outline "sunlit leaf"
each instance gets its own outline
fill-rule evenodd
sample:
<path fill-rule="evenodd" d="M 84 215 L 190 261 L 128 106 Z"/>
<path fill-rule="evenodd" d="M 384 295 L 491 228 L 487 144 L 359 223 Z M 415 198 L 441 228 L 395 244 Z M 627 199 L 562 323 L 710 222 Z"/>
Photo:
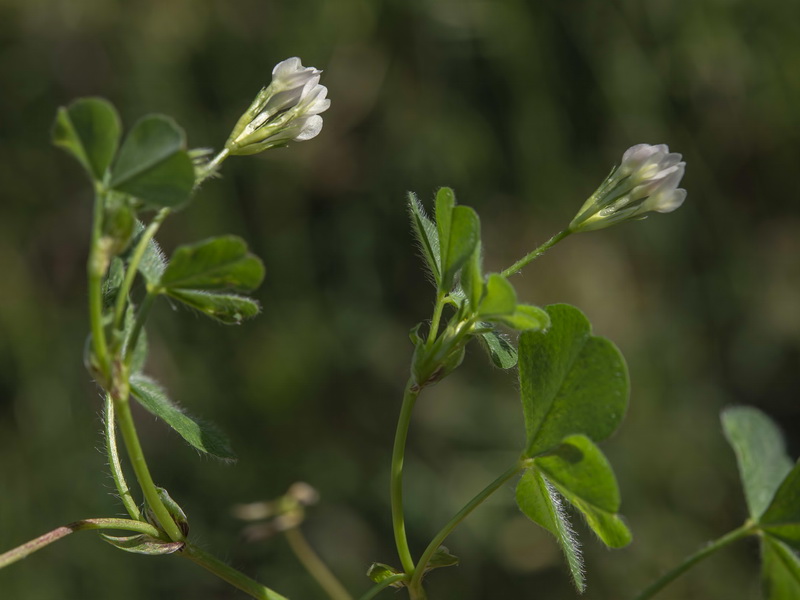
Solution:
<path fill-rule="evenodd" d="M 92 179 L 99 182 L 103 180 L 106 171 L 113 159 L 118 145 L 121 132 L 120 118 L 112 104 L 102 98 L 85 98 L 74 101 L 69 107 L 59 109 L 52 130 L 52 142 L 74 156 L 84 167 Z"/>
<path fill-rule="evenodd" d="M 580 545 L 564 511 L 561 500 L 556 491 L 536 469 L 529 469 L 523 475 L 518 483 L 516 490 L 516 500 L 519 507 L 526 516 L 553 534 L 565 555 L 573 581 L 579 592 L 583 592 L 585 588 L 582 557 L 580 551 Z"/>
<path fill-rule="evenodd" d="M 375 583 L 380 583 L 388 578 L 401 574 L 401 571 L 399 571 L 393 567 L 382 563 L 375 562 L 371 564 L 367 572 L 367 576 Z M 389 585 L 399 588 L 405 585 L 404 581 L 399 581 Z"/>
<path fill-rule="evenodd" d="M 188 200 L 195 184 L 195 176 L 193 163 L 185 148 L 185 133 L 171 118 L 161 115 L 152 115 L 143 118 L 136 123 L 125 139 L 113 168 L 109 186 L 113 189 L 130 195 L 138 199 L 150 208 L 175 207 Z"/>
<path fill-rule="evenodd" d="M 515 306 L 514 312 L 508 315 L 500 315 L 493 317 L 483 317 L 495 322 L 501 323 L 511 328 L 519 331 L 538 330 L 543 330 L 548 328 L 550 324 L 550 318 L 547 312 L 540 308 L 531 305 L 519 304 Z"/>
<path fill-rule="evenodd" d="M 535 459 L 535 464 L 568 502 L 582 512 L 588 524 L 606 545 L 617 548 L 627 545 L 631 540 L 630 531 L 617 515 L 620 505 L 620 494 L 612 468 L 603 454 L 588 437 L 581 435 L 575 435 L 565 438 L 562 445 L 553 452 Z"/>
<path fill-rule="evenodd" d="M 481 253 L 481 242 L 479 240 L 469 258 L 463 267 L 461 272 L 460 283 L 471 308 L 475 312 L 480 304 L 484 294 L 484 286 L 481 262 L 482 258 Z"/>
<path fill-rule="evenodd" d="M 516 293 L 512 285 L 506 278 L 499 274 L 494 273 L 489 275 L 485 287 L 485 292 L 482 300 L 478 306 L 478 314 L 482 317 L 488 320 L 493 316 L 509 315 L 513 313 L 517 305 L 517 298 Z"/>
<path fill-rule="evenodd" d="M 150 412 L 164 421 L 191 445 L 200 451 L 226 461 L 231 461 L 236 459 L 228 440 L 213 424 L 200 421 L 187 414 L 167 396 L 166 391 L 154 380 L 142 374 L 136 374 L 131 377 L 131 391 L 135 399 Z"/>
<path fill-rule="evenodd" d="M 721 419 L 725 435 L 735 452 L 750 516 L 758 520 L 767 508 L 784 479 L 792 469 L 792 462 L 787 454 L 781 431 L 770 418 L 755 408 L 743 406 L 727 408 L 722 412 Z"/>
<path fill-rule="evenodd" d="M 588 319 L 577 309 L 563 303 L 546 307 L 552 323 L 547 331 L 523 332 L 520 337 L 519 350 L 519 367 L 520 389 L 527 434 L 526 455 L 531 456 L 560 444 L 562 439 L 571 434 L 583 434 L 596 441 L 604 439 L 616 430 L 624 415 L 628 399 L 628 376 L 626 364 L 618 349 L 605 338 L 592 336 Z"/>

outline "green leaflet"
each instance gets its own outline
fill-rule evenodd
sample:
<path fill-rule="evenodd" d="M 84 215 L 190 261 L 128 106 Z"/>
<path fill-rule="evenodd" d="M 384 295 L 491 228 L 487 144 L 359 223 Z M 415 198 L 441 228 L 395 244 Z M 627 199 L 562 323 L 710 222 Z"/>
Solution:
<path fill-rule="evenodd" d="M 780 485 L 792 468 L 792 462 L 787 454 L 781 431 L 763 412 L 751 407 L 740 406 L 728 408 L 722 412 L 721 419 L 725 436 L 735 452 L 749 512 L 751 517 L 758 520 L 768 507 Z"/>
<path fill-rule="evenodd" d="M 193 163 L 186 150 L 185 136 L 184 132 L 173 119 L 162 115 L 150 115 L 139 120 L 129 132 L 120 150 L 116 161 L 111 171 L 110 188 L 137 198 L 148 208 L 176 207 L 188 200 L 194 186 L 195 176 Z"/>
<path fill-rule="evenodd" d="M 441 279 L 440 252 L 439 238 L 436 225 L 427 217 L 421 204 L 415 194 L 409 192 L 408 197 L 408 207 L 414 233 L 419 244 L 424 259 L 437 287 L 439 286 Z"/>
<path fill-rule="evenodd" d="M 761 546 L 762 554 L 762 581 L 765 600 L 795 600 L 800 597 L 800 559 L 797 554 L 784 544 L 768 535 L 762 538 Z"/>
<path fill-rule="evenodd" d="M 534 464 L 547 478 L 568 502 L 582 512 L 588 524 L 606 545 L 616 548 L 625 547 L 631 540 L 631 533 L 617 515 L 620 505 L 620 494 L 612 468 L 599 448 L 585 435 L 573 435 L 564 439 L 562 444 L 552 452 L 534 459 Z"/>
<path fill-rule="evenodd" d="M 116 153 L 121 133 L 121 123 L 115 108 L 106 100 L 99 98 L 83 98 L 75 101 L 68 107 L 59 109 L 52 129 L 52 142 L 62 148 L 78 160 L 94 181 L 101 182 Z"/>
<path fill-rule="evenodd" d="M 225 461 L 234 461 L 236 457 L 231 448 L 228 439 L 212 424 L 200 421 L 188 415 L 177 405 L 170 400 L 165 391 L 156 381 L 142 374 L 135 374 L 130 377 L 131 392 L 134 398 L 151 413 L 160 418 L 179 434 L 187 442 L 199 451 Z"/>
<path fill-rule="evenodd" d="M 570 525 L 562 505 L 561 500 L 552 485 L 535 469 L 530 469 L 525 471 L 516 488 L 516 500 L 519 507 L 526 516 L 553 534 L 565 555 L 574 584 L 579 592 L 584 592 L 585 584 L 582 558 L 580 552 L 580 546 L 576 536 Z"/>
<path fill-rule="evenodd" d="M 182 246 L 176 249 L 160 279 L 159 286 L 165 289 L 169 292 L 182 289 L 203 290 L 221 289 L 225 288 L 251 291 L 258 287 L 264 278 L 264 267 L 260 259 L 248 251 L 246 243 L 240 237 L 229 235 L 209 239 L 196 243 Z"/>
<path fill-rule="evenodd" d="M 563 303 L 546 307 L 552 326 L 546 331 L 530 331 L 521 334 L 519 348 L 519 367 L 520 389 L 527 435 L 526 456 L 532 456 L 560 444 L 562 439 L 571 434 L 583 434 L 596 441 L 607 438 L 619 425 L 627 408 L 629 383 L 626 364 L 618 349 L 607 339 L 591 335 L 591 329 L 587 318 L 577 309 Z"/>

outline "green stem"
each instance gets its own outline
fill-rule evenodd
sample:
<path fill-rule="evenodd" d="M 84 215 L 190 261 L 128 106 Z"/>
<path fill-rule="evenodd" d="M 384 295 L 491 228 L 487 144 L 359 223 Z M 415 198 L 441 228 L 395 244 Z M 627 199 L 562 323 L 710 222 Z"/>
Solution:
<path fill-rule="evenodd" d="M 709 543 L 700 550 L 688 557 L 676 567 L 666 573 L 636 596 L 635 600 L 645 600 L 652 597 L 677 578 L 696 564 L 722 548 L 748 535 L 752 534 L 757 530 L 757 526 L 751 523 L 745 523 L 743 526 L 730 532 L 716 540 Z"/>
<path fill-rule="evenodd" d="M 407 579 L 407 575 L 403 574 L 399 574 L 388 577 L 375 585 L 362 596 L 359 600 L 370 600 L 376 596 L 379 592 L 397 582 L 399 582 Z"/>
<path fill-rule="evenodd" d="M 109 518 L 96 518 L 77 521 L 55 529 L 35 539 L 21 545 L 0 555 L 0 569 L 20 560 L 56 541 L 74 532 L 86 530 L 93 530 L 112 529 L 132 531 L 149 535 L 153 537 L 159 537 L 160 533 L 156 528 L 144 522 L 125 519 Z"/>
<path fill-rule="evenodd" d="M 501 273 L 504 277 L 508 277 L 518 272 L 531 262 L 543 254 L 549 249 L 572 233 L 569 229 L 567 229 L 553 236 L 546 242 L 528 254 L 506 269 Z"/>
<path fill-rule="evenodd" d="M 421 584 L 424 573 L 430 559 L 443 542 L 464 519 L 496 491 L 523 469 L 522 463 L 517 463 L 507 470 L 472 499 L 448 522 L 432 540 L 425 550 L 417 564 L 416 569 L 409 584 L 412 595 L 421 593 Z"/>
<path fill-rule="evenodd" d="M 230 584 L 254 598 L 261 600 L 287 600 L 285 597 L 247 576 L 208 553 L 187 542 L 180 554 L 211 572 Z"/>
<path fill-rule="evenodd" d="M 95 195 L 90 247 L 87 265 L 89 305 L 89 313 L 93 352 L 101 372 L 105 378 L 109 378 L 110 368 L 110 357 L 103 324 L 103 308 L 102 281 L 107 269 L 109 260 L 107 255 L 100 246 L 105 195 L 102 191 L 96 190 Z"/>
<path fill-rule="evenodd" d="M 135 279 L 139 265 L 148 245 L 166 218 L 171 214 L 171 210 L 168 206 L 160 210 L 147 227 L 142 234 L 131 256 L 123 282 L 119 289 L 115 305 L 114 318 L 113 325 L 115 329 L 120 329 L 122 325 L 125 309 L 129 293 Z"/>
<path fill-rule="evenodd" d="M 116 425 L 114 408 L 114 404 L 110 394 L 106 394 L 105 407 L 105 431 L 107 455 L 112 476 L 116 486 L 119 496 L 131 518 L 137 521 L 142 521 L 143 519 L 125 479 L 122 469 L 117 446 L 116 435 Z"/>
<path fill-rule="evenodd" d="M 161 527 L 172 541 L 182 541 L 186 538 L 165 507 L 158 493 L 150 473 L 140 444 L 131 413 L 129 401 L 129 389 L 126 388 L 125 392 L 114 398 L 114 402 L 117 413 L 117 417 L 129 457 L 141 489 L 148 505 L 155 515 Z"/>
<path fill-rule="evenodd" d="M 414 574 L 414 562 L 409 548 L 405 530 L 402 487 L 404 455 L 405 447 L 412 411 L 419 392 L 415 387 L 413 378 L 408 381 L 405 391 L 394 442 L 391 467 L 391 479 L 390 490 L 393 526 L 395 541 L 400 559 L 404 570 L 409 577 Z"/>
<path fill-rule="evenodd" d="M 429 348 L 436 339 L 439 328 L 444 305 L 444 300 L 447 294 L 443 291 L 438 291 L 437 294 L 436 301 L 426 344 Z"/>
<path fill-rule="evenodd" d="M 352 597 L 312 548 L 298 527 L 294 527 L 283 531 L 292 550 L 309 573 L 323 589 L 332 600 L 352 600 Z"/>
<path fill-rule="evenodd" d="M 158 294 L 149 290 L 143 300 L 128 338 L 124 346 L 125 350 L 124 363 L 126 367 L 130 367 L 141 332 L 154 302 Z"/>

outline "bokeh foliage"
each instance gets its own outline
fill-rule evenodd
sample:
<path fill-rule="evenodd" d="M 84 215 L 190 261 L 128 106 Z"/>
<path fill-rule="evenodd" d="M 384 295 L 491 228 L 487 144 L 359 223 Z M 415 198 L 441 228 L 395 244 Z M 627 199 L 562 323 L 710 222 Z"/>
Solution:
<path fill-rule="evenodd" d="M 245 545 L 228 508 L 235 502 L 275 497 L 300 478 L 320 489 L 323 504 L 312 512 L 305 531 L 353 590 L 365 589 L 370 561 L 394 561 L 387 493 L 390 443 L 411 352 L 407 329 L 429 314 L 433 299 L 411 240 L 404 199 L 409 188 L 429 203 L 437 186 L 448 185 L 481 215 L 487 272 L 502 269 L 564 225 L 630 144 L 666 142 L 687 160 L 688 203 L 675 214 L 569 239 L 514 280 L 521 302 L 576 304 L 627 357 L 631 374 L 631 408 L 620 432 L 603 446 L 617 473 L 634 544 L 611 554 L 586 536 L 587 599 L 623 598 L 710 538 L 739 525 L 745 515 L 733 457 L 717 424 L 720 407 L 737 402 L 757 405 L 784 424 L 794 457 L 799 454 L 800 326 L 800 78 L 800 4 L 793 2 L 618 0 L 611 2 L 487 0 L 108 1 L 0 0 L 0 321 L 0 546 L 4 549 L 76 518 L 120 514 L 100 451 L 100 400 L 80 363 L 85 333 L 85 263 L 91 207 L 85 176 L 48 142 L 55 110 L 77 96 L 100 95 L 114 101 L 127 128 L 148 111 L 170 114 L 187 130 L 190 146 L 220 146 L 277 61 L 292 55 L 324 70 L 333 103 L 320 138 L 253 158 L 232 159 L 186 212 L 167 224 L 160 238 L 166 248 L 232 231 L 266 262 L 267 280 L 257 295 L 265 314 L 237 328 L 222 327 L 177 307 L 178 319 L 153 318 L 150 368 L 183 406 L 222 425 L 241 460 L 233 467 L 202 459 L 143 411 L 136 414 L 156 478 L 190 514 L 193 534 L 249 572 L 296 599 L 322 597 L 278 539 Z M 480 350 L 471 350 L 461 371 L 420 398 L 407 459 L 410 541 L 417 552 L 451 514 L 506 466 L 524 440 L 514 377 L 488 366 Z M 571 597 L 571 585 L 555 543 L 518 513 L 510 485 L 448 542 L 462 565 L 430 576 L 431 597 L 478 598 Z M 114 583 L 118 599 L 240 597 L 186 562 L 124 555 L 84 532 L 0 573 L 1 595 L 16 598 L 101 598 Z M 664 599 L 757 598 L 757 547 L 743 544 L 719 555 L 665 591 Z"/>

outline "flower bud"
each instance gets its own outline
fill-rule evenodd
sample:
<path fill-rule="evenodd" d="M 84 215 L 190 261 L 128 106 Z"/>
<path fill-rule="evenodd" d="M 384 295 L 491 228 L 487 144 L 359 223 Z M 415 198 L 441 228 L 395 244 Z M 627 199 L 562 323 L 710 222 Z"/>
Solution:
<path fill-rule="evenodd" d="M 671 153 L 666 145 L 639 144 L 628 149 L 623 155 L 621 164 L 615 168 L 601 185 L 584 204 L 569 226 L 569 232 L 590 231 L 607 227 L 626 220 L 644 218 L 644 213 L 655 211 L 664 213 L 673 211 L 683 203 L 686 197 L 686 191 L 678 187 L 685 171 L 685 162 L 681 161 L 681 154 Z"/>
<path fill-rule="evenodd" d="M 278 63 L 273 70 L 271 83 L 261 91 L 236 124 L 225 146 L 232 155 L 254 154 L 273 147 L 283 146 L 292 141 L 305 141 L 317 136 L 321 130 L 323 122 L 320 114 L 329 108 L 330 100 L 326 98 L 327 88 L 319 83 L 322 71 L 312 67 L 303 67 L 299 58 L 293 57 Z"/>

